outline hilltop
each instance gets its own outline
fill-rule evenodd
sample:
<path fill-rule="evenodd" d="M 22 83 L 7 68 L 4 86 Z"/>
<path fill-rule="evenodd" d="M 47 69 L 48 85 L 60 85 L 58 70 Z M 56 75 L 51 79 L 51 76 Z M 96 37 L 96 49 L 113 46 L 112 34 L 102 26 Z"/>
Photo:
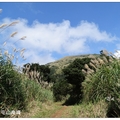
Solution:
<path fill-rule="evenodd" d="M 88 58 L 86 57 L 91 58 L 95 58 L 100 56 L 100 54 L 85 54 L 83 55 L 79 55 L 71 56 L 67 56 L 58 60 L 54 62 L 47 63 L 46 65 L 50 67 L 51 68 L 55 69 L 55 71 L 57 74 L 61 73 L 61 70 L 65 67 L 69 65 L 71 63 L 76 59 L 79 58 L 77 59 Z"/>

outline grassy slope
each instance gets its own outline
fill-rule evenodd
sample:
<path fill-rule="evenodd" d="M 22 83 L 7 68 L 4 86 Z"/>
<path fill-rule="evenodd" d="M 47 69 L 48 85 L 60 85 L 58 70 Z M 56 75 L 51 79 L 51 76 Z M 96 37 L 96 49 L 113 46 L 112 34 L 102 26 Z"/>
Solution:
<path fill-rule="evenodd" d="M 84 55 L 80 55 L 72 56 L 67 56 L 61 59 L 54 62 L 52 62 L 45 65 L 48 65 L 50 68 L 55 67 L 56 71 L 57 74 L 61 73 L 62 67 L 63 69 L 66 65 L 67 66 L 77 58 L 81 59 L 86 57 L 91 58 L 99 57 L 101 55 L 97 54 L 88 54 Z"/>

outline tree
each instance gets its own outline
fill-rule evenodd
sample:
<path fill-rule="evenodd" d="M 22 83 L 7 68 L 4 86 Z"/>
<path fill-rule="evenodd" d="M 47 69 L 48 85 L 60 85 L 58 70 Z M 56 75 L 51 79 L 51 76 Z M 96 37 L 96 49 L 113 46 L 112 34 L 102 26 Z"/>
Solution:
<path fill-rule="evenodd" d="M 65 100 L 67 96 L 70 92 L 72 88 L 71 89 L 72 85 L 71 87 L 69 83 L 68 85 L 68 82 L 66 80 L 62 79 L 60 80 L 55 83 L 54 82 L 53 89 L 54 100 L 57 101 Z"/>
<path fill-rule="evenodd" d="M 51 81 L 50 74 L 50 70 L 49 66 L 44 65 L 40 65 L 37 63 L 31 63 L 33 64 L 28 63 L 24 65 L 24 67 L 29 64 L 30 66 L 29 73 L 31 71 L 35 71 L 33 70 L 40 72 L 40 75 L 43 75 L 43 80 L 49 82 Z M 23 72 L 25 72 L 24 69 L 23 67 Z"/>
<path fill-rule="evenodd" d="M 73 89 L 72 90 L 70 94 L 70 97 L 66 103 L 71 104 L 79 103 L 82 98 L 82 87 L 81 83 L 84 81 L 85 77 L 82 72 L 82 70 L 84 67 L 84 65 L 89 63 L 91 59 L 92 58 L 84 58 L 82 59 L 76 59 L 68 66 L 62 70 L 64 74 L 65 78 L 69 84 L 71 84 Z"/>

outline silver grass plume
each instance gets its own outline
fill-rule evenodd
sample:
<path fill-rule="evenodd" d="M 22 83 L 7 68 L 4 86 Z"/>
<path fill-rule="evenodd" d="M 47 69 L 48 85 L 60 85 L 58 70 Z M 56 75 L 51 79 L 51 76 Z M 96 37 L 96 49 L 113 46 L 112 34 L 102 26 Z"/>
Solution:
<path fill-rule="evenodd" d="M 0 29 L 6 27 L 8 25 L 6 23 L 2 23 L 4 24 L 0 25 Z"/>
<path fill-rule="evenodd" d="M 95 65 L 91 62 L 90 61 L 89 65 L 94 68 L 97 69 Z"/>
<path fill-rule="evenodd" d="M 8 55 L 8 51 L 7 50 L 3 52 L 5 53 L 3 54 Z"/>
<path fill-rule="evenodd" d="M 92 79 L 88 78 L 84 81 L 88 83 L 92 81 L 90 80 Z"/>
<path fill-rule="evenodd" d="M 86 64 L 84 66 L 85 69 L 90 70 L 89 66 Z"/>
<path fill-rule="evenodd" d="M 82 68 L 82 73 L 86 75 L 88 73 L 83 69 Z"/>
<path fill-rule="evenodd" d="M 15 21 L 11 23 L 7 26 L 13 26 L 17 24 L 18 22 L 19 24 L 19 21 Z"/>
<path fill-rule="evenodd" d="M 18 32 L 13 32 L 10 36 L 10 37 L 14 37 Z"/>
<path fill-rule="evenodd" d="M 103 55 L 103 59 L 107 64 L 108 62 L 108 61 L 106 57 L 104 56 Z"/>
<path fill-rule="evenodd" d="M 98 58 L 97 59 L 102 66 L 104 63 L 104 61 L 102 59 Z"/>
<path fill-rule="evenodd" d="M 26 36 L 22 36 L 24 37 L 20 38 L 20 40 L 25 40 Z"/>
<path fill-rule="evenodd" d="M 94 63 L 95 63 L 97 67 L 101 64 L 99 62 L 96 58 L 94 61 Z"/>

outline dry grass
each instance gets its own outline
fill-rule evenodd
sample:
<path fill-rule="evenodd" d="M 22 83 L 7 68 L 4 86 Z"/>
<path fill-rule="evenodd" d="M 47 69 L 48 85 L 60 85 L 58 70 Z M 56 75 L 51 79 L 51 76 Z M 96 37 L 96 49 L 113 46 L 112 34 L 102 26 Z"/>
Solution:
<path fill-rule="evenodd" d="M 27 109 L 28 110 L 22 111 L 22 113 L 20 117 L 21 118 L 43 118 L 49 115 L 48 112 L 53 110 L 56 108 L 54 107 L 53 106 L 52 102 L 48 101 L 50 102 L 43 103 L 39 101 L 31 101 L 28 106 Z"/>
<path fill-rule="evenodd" d="M 40 111 L 42 103 L 41 103 L 37 101 L 31 101 L 28 106 L 27 109 L 27 110 L 21 112 L 21 114 L 20 118 L 29 118 L 33 116 L 34 116 L 34 114 L 38 112 L 39 111 Z"/>
<path fill-rule="evenodd" d="M 41 109 L 33 115 L 30 117 L 35 118 L 51 118 L 51 116 L 58 110 L 62 108 L 60 107 L 62 107 L 60 102 L 55 103 L 51 103 L 47 102 L 49 103 L 44 103 L 41 105 Z"/>
<path fill-rule="evenodd" d="M 27 111 L 22 111 L 22 113 L 20 117 L 21 118 L 51 118 L 52 115 L 57 111 L 62 108 L 61 104 L 63 103 L 59 102 L 55 103 L 48 101 L 50 102 L 42 103 L 38 101 L 33 101 L 29 104 L 28 109 Z"/>
<path fill-rule="evenodd" d="M 101 101 L 95 104 L 90 103 L 88 104 L 85 103 L 78 105 L 73 106 L 72 109 L 69 114 L 69 117 L 74 118 L 105 118 L 106 116 L 107 104 L 103 101 Z"/>

